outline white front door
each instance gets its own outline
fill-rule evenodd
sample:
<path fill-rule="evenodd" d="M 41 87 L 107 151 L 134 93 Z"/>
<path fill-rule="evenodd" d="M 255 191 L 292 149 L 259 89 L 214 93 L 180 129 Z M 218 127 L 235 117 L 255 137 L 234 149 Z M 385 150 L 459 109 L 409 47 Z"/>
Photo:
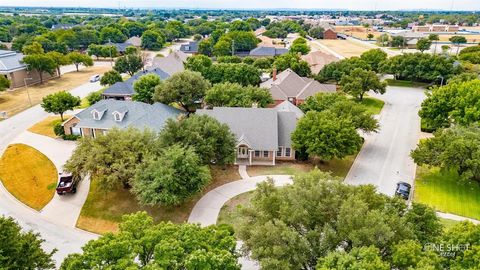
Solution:
<path fill-rule="evenodd" d="M 237 155 L 238 158 L 248 158 L 249 156 L 249 154 L 248 147 L 244 146 L 242 146 L 238 148 Z"/>

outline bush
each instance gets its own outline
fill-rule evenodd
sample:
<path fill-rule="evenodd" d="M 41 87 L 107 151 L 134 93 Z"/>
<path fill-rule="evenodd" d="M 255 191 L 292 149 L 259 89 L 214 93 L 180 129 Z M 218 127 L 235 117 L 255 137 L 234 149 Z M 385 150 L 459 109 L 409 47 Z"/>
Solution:
<path fill-rule="evenodd" d="M 78 140 L 81 136 L 79 135 L 68 134 L 64 134 L 63 136 L 62 134 L 62 138 L 63 140 L 74 141 Z"/>
<path fill-rule="evenodd" d="M 94 104 L 102 99 L 102 97 L 101 93 L 97 92 L 93 92 L 89 94 L 88 94 L 86 98 L 88 102 L 88 103 L 90 106 Z"/>
<path fill-rule="evenodd" d="M 60 136 L 61 136 L 65 135 L 64 128 L 62 125 L 62 123 L 56 123 L 53 129 L 55 134 L 55 135 Z"/>

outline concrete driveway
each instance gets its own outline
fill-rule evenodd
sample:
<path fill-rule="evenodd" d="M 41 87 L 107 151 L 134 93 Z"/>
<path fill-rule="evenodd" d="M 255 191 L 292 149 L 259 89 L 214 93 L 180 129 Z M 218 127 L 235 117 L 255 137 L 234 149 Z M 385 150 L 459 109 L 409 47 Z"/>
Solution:
<path fill-rule="evenodd" d="M 380 129 L 378 133 L 373 133 L 366 136 L 364 146 L 358 155 L 345 180 L 347 183 L 356 185 L 365 184 L 373 184 L 378 187 L 379 192 L 392 196 L 394 193 L 397 181 L 403 181 L 412 184 L 414 180 L 416 167 L 413 161 L 410 157 L 411 150 L 415 149 L 420 135 L 420 120 L 418 113 L 421 103 L 425 97 L 424 90 L 419 88 L 393 87 L 388 87 L 386 94 L 382 95 L 371 94 L 371 96 L 384 100 L 385 104 L 379 119 Z"/>

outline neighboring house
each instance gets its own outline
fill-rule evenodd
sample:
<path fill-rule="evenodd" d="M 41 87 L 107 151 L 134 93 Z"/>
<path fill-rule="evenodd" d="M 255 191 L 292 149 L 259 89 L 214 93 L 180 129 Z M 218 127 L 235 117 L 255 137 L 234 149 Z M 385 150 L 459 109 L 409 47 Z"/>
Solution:
<path fill-rule="evenodd" d="M 24 56 L 22 53 L 18 53 L 14 51 L 0 50 L 0 76 L 5 76 L 11 83 L 10 88 L 12 89 L 22 87 L 26 85 L 34 84 L 40 82 L 39 72 L 35 71 L 27 71 L 27 67 L 22 61 Z M 47 73 L 43 73 L 43 79 L 47 80 L 52 77 L 57 75 L 55 70 L 55 74 L 53 76 Z"/>
<path fill-rule="evenodd" d="M 326 29 L 323 34 L 323 39 L 333 39 L 333 40 L 337 39 L 337 32 L 335 31 L 331 28 L 327 29 Z"/>
<path fill-rule="evenodd" d="M 198 52 L 198 46 L 199 42 L 197 41 L 192 41 L 187 44 L 182 44 L 180 47 L 180 51 L 181 51 L 187 54 L 197 54 Z"/>
<path fill-rule="evenodd" d="M 295 129 L 298 118 L 296 113 L 285 108 L 281 109 L 273 108 L 250 108 L 228 107 L 215 107 L 212 109 L 207 109 L 197 110 L 196 114 L 203 115 L 208 115 L 229 126 L 230 129 L 237 139 L 235 164 L 256 165 L 275 165 L 277 160 L 295 160 L 295 152 L 292 148 L 291 135 Z"/>
<path fill-rule="evenodd" d="M 127 48 L 131 46 L 135 46 L 132 44 L 127 42 L 119 43 L 115 43 L 109 42 L 104 45 L 111 46 L 115 46 L 117 50 L 120 54 L 125 54 Z"/>
<path fill-rule="evenodd" d="M 149 74 L 154 74 L 158 76 L 163 80 L 164 80 L 170 77 L 170 75 L 162 70 L 158 68 L 151 68 L 137 73 L 124 82 L 118 82 L 109 87 L 101 94 L 104 99 L 127 100 L 131 100 L 134 93 L 134 89 L 133 85 L 140 77 Z"/>
<path fill-rule="evenodd" d="M 71 24 L 54 24 L 56 25 L 52 25 L 51 30 L 66 30 L 71 29 L 77 25 Z"/>
<path fill-rule="evenodd" d="M 282 55 L 288 53 L 289 51 L 288 49 L 284 48 L 267 47 L 261 46 L 263 47 L 258 47 L 250 51 L 249 56 L 256 57 L 272 57 Z"/>
<path fill-rule="evenodd" d="M 142 41 L 140 37 L 136 36 L 135 36 L 133 37 L 132 37 L 126 40 L 125 43 L 131 44 L 131 46 L 140 47 L 142 46 Z"/>
<path fill-rule="evenodd" d="M 308 63 L 312 72 L 312 74 L 318 74 L 319 71 L 326 65 L 339 60 L 338 58 L 332 55 L 325 53 L 321 51 L 314 51 L 302 56 L 302 59 Z"/>
<path fill-rule="evenodd" d="M 322 84 L 312 79 L 304 77 L 301 77 L 290 69 L 288 69 L 277 75 L 274 69 L 272 78 L 267 81 L 260 84 L 260 87 L 268 89 L 272 96 L 276 106 L 286 100 L 297 106 L 305 101 L 306 98 L 320 92 L 329 93 L 336 93 L 336 85 L 332 84 Z"/>
<path fill-rule="evenodd" d="M 189 56 L 180 51 L 174 51 L 167 56 L 165 57 L 155 57 L 153 60 L 153 64 L 151 65 L 155 68 L 161 69 L 171 76 L 172 75 L 178 72 L 185 71 L 184 64 Z"/>
<path fill-rule="evenodd" d="M 403 37 L 405 40 L 407 42 L 411 40 L 417 39 L 418 40 L 427 36 L 424 33 L 420 32 L 404 31 L 400 31 L 402 32 L 397 32 L 391 33 L 392 37 L 399 36 Z"/>
<path fill-rule="evenodd" d="M 84 137 L 95 137 L 101 134 L 105 134 L 109 129 L 116 128 L 122 129 L 132 127 L 140 129 L 149 129 L 153 131 L 160 131 L 168 119 L 176 119 L 185 112 L 161 103 L 148 104 L 140 102 L 130 101 L 102 100 L 76 114 L 72 117 L 63 123 L 65 134 L 70 135 L 78 135 Z"/>

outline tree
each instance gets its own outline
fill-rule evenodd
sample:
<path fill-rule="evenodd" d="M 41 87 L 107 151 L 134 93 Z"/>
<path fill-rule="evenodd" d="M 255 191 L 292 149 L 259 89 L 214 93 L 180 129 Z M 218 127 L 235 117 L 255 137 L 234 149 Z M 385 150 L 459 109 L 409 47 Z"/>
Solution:
<path fill-rule="evenodd" d="M 58 76 L 60 77 L 61 75 L 61 66 L 63 66 L 71 63 L 71 62 L 70 58 L 61 53 L 54 51 L 52 51 L 45 54 L 49 57 L 55 62 Z"/>
<path fill-rule="evenodd" d="M 4 91 L 9 88 L 11 83 L 10 82 L 5 76 L 0 76 L 0 92 Z"/>
<path fill-rule="evenodd" d="M 49 253 L 45 252 L 42 247 L 42 245 L 45 241 L 41 239 L 39 234 L 32 231 L 22 231 L 22 229 L 13 218 L 0 216 L 0 231 L 2 232 L 0 235 L 0 264 L 2 268 L 6 270 L 12 269 L 55 269 L 55 264 L 51 257 L 56 251 L 55 249 Z"/>
<path fill-rule="evenodd" d="M 196 41 L 201 41 L 203 37 L 201 37 L 203 36 L 199 34 L 195 34 L 193 37 L 193 40 Z"/>
<path fill-rule="evenodd" d="M 206 90 L 210 87 L 210 83 L 202 77 L 202 76 L 199 72 L 186 71 L 180 72 L 173 75 L 169 78 L 164 83 L 157 86 L 155 91 L 154 100 L 165 104 L 176 103 L 190 113 L 195 111 L 197 106 L 201 103 L 205 95 Z"/>
<path fill-rule="evenodd" d="M 206 39 L 201 40 L 198 45 L 198 53 L 201 54 L 208 56 L 212 56 L 213 52 L 213 46 L 212 42 L 210 38 L 206 38 Z"/>
<path fill-rule="evenodd" d="M 429 50 L 432 44 L 432 41 L 430 39 L 426 38 L 421 38 L 423 39 L 419 39 L 416 45 L 417 50 L 418 50 L 423 53 L 425 51 Z"/>
<path fill-rule="evenodd" d="M 355 68 L 349 75 L 344 75 L 341 80 L 340 83 L 342 91 L 355 97 L 360 100 L 362 100 L 365 93 L 369 91 L 372 91 L 376 93 L 383 94 L 386 92 L 386 88 L 387 84 L 385 82 L 381 82 L 377 76 L 373 71 L 363 70 L 359 68 Z"/>
<path fill-rule="evenodd" d="M 254 193 L 249 206 L 241 207 L 237 234 L 244 244 L 243 249 L 251 253 L 251 257 L 259 262 L 262 269 L 312 269 L 318 265 L 318 269 L 390 269 L 391 261 L 391 252 L 394 246 L 404 240 L 415 240 L 415 229 L 405 217 L 410 211 L 398 198 L 393 198 L 377 193 L 372 185 L 353 186 L 344 184 L 341 180 L 321 171 L 315 169 L 309 173 L 295 176 L 292 184 L 281 188 L 275 188 L 272 181 L 260 184 Z"/>
<path fill-rule="evenodd" d="M 155 91 L 156 86 L 160 85 L 162 82 L 159 76 L 155 74 L 149 74 L 141 76 L 136 82 L 135 80 L 133 87 L 135 92 L 132 98 L 133 100 L 151 104 L 153 103 L 153 98 Z"/>
<path fill-rule="evenodd" d="M 395 269 L 444 269 L 441 265 L 442 260 L 439 255 L 430 250 L 423 248 L 421 244 L 416 241 L 408 239 L 409 240 L 404 240 L 393 246 L 392 263 L 395 267 Z"/>
<path fill-rule="evenodd" d="M 320 82 L 328 82 L 333 81 L 337 83 L 341 80 L 343 76 L 351 73 L 354 69 L 358 68 L 366 70 L 370 70 L 371 66 L 367 62 L 362 59 L 358 57 L 353 57 L 345 59 L 339 61 L 328 64 L 323 67 L 315 78 L 317 80 Z M 365 57 L 369 58 L 371 57 L 363 56 Z"/>
<path fill-rule="evenodd" d="M 440 40 L 439 37 L 439 35 L 437 34 L 429 34 L 428 39 L 433 42 L 435 43 L 434 52 L 435 55 L 437 51 L 437 49 L 438 41 Z"/>
<path fill-rule="evenodd" d="M 399 48 L 404 48 L 406 43 L 406 39 L 402 36 L 393 36 L 390 42 L 390 46 L 392 47 Z"/>
<path fill-rule="evenodd" d="M 115 62 L 113 69 L 120 73 L 127 73 L 131 76 L 132 76 L 141 69 L 143 68 L 144 64 L 141 56 L 139 55 L 132 55 L 128 54 L 118 58 Z"/>
<path fill-rule="evenodd" d="M 78 177 L 84 177 L 89 174 L 93 180 L 98 182 L 100 187 L 105 190 L 114 189 L 123 186 L 125 189 L 130 187 L 131 181 L 134 177 L 139 165 L 143 163 L 147 153 L 154 154 L 160 152 L 155 147 L 156 135 L 152 132 L 147 130 L 141 131 L 137 129 L 131 128 L 119 130 L 114 128 L 104 135 L 98 136 L 95 138 L 85 137 L 80 140 L 78 146 L 75 150 L 70 158 L 65 165 L 65 169 L 71 172 Z"/>
<path fill-rule="evenodd" d="M 427 97 L 422 103 L 419 115 L 426 126 L 434 130 L 441 128 L 449 127 L 453 124 L 468 125 L 480 121 L 480 109 L 478 105 L 478 101 L 480 97 L 480 80 L 466 81 L 468 82 L 456 83 L 452 82 L 442 87 L 433 88 L 431 92 L 427 93 Z"/>
<path fill-rule="evenodd" d="M 38 54 L 42 54 L 44 53 L 44 49 L 43 49 L 41 44 L 37 42 L 34 42 L 28 45 L 25 45 L 22 50 L 22 51 L 25 55 Z"/>
<path fill-rule="evenodd" d="M 480 155 L 480 127 L 477 124 L 466 127 L 456 126 L 443 130 L 439 130 L 434 133 L 435 137 L 420 141 L 416 149 L 412 151 L 411 155 L 417 165 L 423 165 L 436 166 L 446 170 L 452 170 L 458 173 L 462 178 L 480 181 L 480 161 L 477 156 Z"/>
<path fill-rule="evenodd" d="M 177 121 L 169 120 L 160 134 L 159 142 L 161 147 L 167 147 L 179 144 L 185 147 L 192 147 L 201 160 L 203 164 L 211 164 L 211 163 L 223 165 L 233 163 L 235 158 L 235 148 L 236 140 L 234 136 L 227 125 L 222 124 L 215 119 L 205 115 L 193 115 L 187 118 Z"/>
<path fill-rule="evenodd" d="M 269 91 L 265 89 L 257 87 L 251 86 L 245 87 L 237 83 L 230 83 L 222 83 L 216 84 L 206 92 L 205 101 L 209 106 L 216 107 L 251 107 L 256 104 L 259 107 L 266 107 L 274 102 Z"/>
<path fill-rule="evenodd" d="M 185 68 L 192 71 L 198 72 L 202 74 L 206 74 L 208 69 L 212 66 L 212 61 L 210 58 L 205 55 L 193 55 L 195 56 L 188 57 L 186 62 L 185 64 Z"/>
<path fill-rule="evenodd" d="M 378 43 L 381 47 L 385 47 L 389 44 L 390 38 L 391 37 L 387 34 L 384 34 L 380 35 L 377 39 L 377 45 Z"/>
<path fill-rule="evenodd" d="M 155 224 L 152 218 L 143 212 L 123 216 L 119 226 L 120 230 L 117 234 L 108 233 L 95 240 L 88 242 L 82 249 L 82 253 L 71 254 L 63 261 L 60 270 L 113 269 L 218 269 L 239 270 L 240 266 L 237 261 L 238 256 L 235 251 L 236 243 L 232 228 L 228 226 L 211 226 L 203 228 L 195 224 L 176 224 L 163 222 Z"/>
<path fill-rule="evenodd" d="M 102 43 L 112 42 L 113 43 L 121 43 L 126 41 L 127 40 L 127 36 L 120 31 L 120 30 L 114 27 L 106 26 L 108 27 L 104 27 L 100 30 L 99 37 Z"/>
<path fill-rule="evenodd" d="M 329 111 L 336 115 L 336 117 L 350 119 L 354 125 L 355 129 L 360 129 L 366 132 L 376 131 L 378 128 L 378 121 L 369 113 L 367 111 L 366 107 L 348 98 L 344 95 L 336 93 L 318 93 L 313 96 L 308 97 L 300 107 L 305 113 L 309 111 L 317 111 L 315 112 Z"/>
<path fill-rule="evenodd" d="M 245 51 L 250 51 L 255 48 L 257 47 L 257 45 L 260 41 L 255 35 L 253 32 L 237 31 L 230 31 L 221 38 L 219 42 L 225 39 L 226 40 L 231 40 L 233 43 L 233 48 L 235 52 L 240 51 L 247 52 Z"/>
<path fill-rule="evenodd" d="M 250 25 L 245 21 L 239 20 L 235 20 L 237 21 L 233 21 L 229 26 L 229 30 L 232 31 L 252 31 L 252 29 Z"/>
<path fill-rule="evenodd" d="M 201 160 L 195 152 L 193 148 L 174 145 L 164 149 L 158 157 L 154 158 L 152 157 L 146 160 L 138 171 L 133 182 L 133 192 L 142 204 L 154 206 L 158 204 L 167 205 L 178 205 L 182 203 L 193 195 L 201 191 L 211 180 L 211 176 L 208 167 L 202 164 Z"/>
<path fill-rule="evenodd" d="M 237 64 L 233 63 L 216 63 L 209 68 L 203 70 L 202 75 L 213 84 L 225 82 L 238 83 L 245 86 L 252 85 L 257 85 L 261 82 L 260 75 L 260 71 L 253 66 L 247 64 L 241 63 Z"/>
<path fill-rule="evenodd" d="M 96 103 L 102 100 L 102 94 L 99 92 L 92 92 L 88 94 L 86 98 L 88 102 L 88 105 L 91 106 Z M 63 130 L 63 127 L 62 128 Z"/>
<path fill-rule="evenodd" d="M 68 92 L 64 91 L 54 93 L 46 96 L 42 99 L 42 103 L 41 105 L 43 109 L 47 112 L 51 113 L 60 114 L 62 122 L 63 120 L 64 122 L 63 115 L 65 111 L 72 110 L 76 107 L 80 105 L 81 101 L 79 97 L 74 96 Z"/>
<path fill-rule="evenodd" d="M 379 49 L 373 49 L 363 53 L 360 57 L 360 59 L 364 61 L 370 65 L 371 69 L 372 70 L 378 73 L 379 71 L 380 64 L 387 59 L 387 55 L 383 50 Z"/>
<path fill-rule="evenodd" d="M 276 67 L 279 72 L 285 70 L 289 68 L 291 69 L 300 76 L 305 77 L 311 76 L 311 72 L 309 64 L 306 61 L 302 60 L 300 56 L 296 54 L 292 53 L 287 53 L 276 57 L 273 66 Z"/>
<path fill-rule="evenodd" d="M 69 52 L 71 53 L 67 54 L 68 59 L 75 65 L 77 72 L 79 71 L 79 65 L 81 64 L 85 66 L 86 67 L 93 66 L 93 61 L 90 56 L 77 52 Z"/>
<path fill-rule="evenodd" d="M 449 38 L 450 39 L 448 40 L 457 46 L 457 52 L 456 54 L 458 55 L 460 48 L 460 44 L 462 44 L 467 43 L 467 39 L 463 36 L 453 36 Z"/>
<path fill-rule="evenodd" d="M 45 54 L 33 54 L 31 55 L 26 55 L 23 59 L 22 61 L 27 65 L 27 70 L 36 70 L 38 74 L 40 79 L 40 83 L 43 83 L 43 75 L 45 72 L 53 76 L 57 67 L 57 65 L 52 58 L 48 56 Z"/>
<path fill-rule="evenodd" d="M 310 48 L 307 43 L 306 39 L 299 37 L 293 41 L 292 45 L 290 48 L 290 52 L 295 53 L 295 54 L 300 53 L 303 55 L 308 54 L 308 53 L 310 50 Z"/>
<path fill-rule="evenodd" d="M 315 112 L 317 111 L 311 111 L 298 121 L 297 126 L 291 137 L 293 143 L 292 146 L 299 151 L 305 153 L 310 157 L 317 157 L 322 160 L 327 161 L 336 158 L 342 159 L 346 156 L 356 153 L 361 147 L 363 141 L 357 132 L 354 124 L 351 119 L 338 117 L 333 113 L 329 111 Z"/>
<path fill-rule="evenodd" d="M 142 42 L 142 47 L 146 49 L 153 50 L 158 50 L 162 48 L 164 46 L 165 42 L 165 38 L 159 33 L 155 31 L 151 30 L 147 30 L 142 34 L 141 38 Z"/>
<path fill-rule="evenodd" d="M 103 86 L 110 86 L 118 82 L 122 82 L 123 80 L 121 74 L 114 70 L 110 70 L 103 74 L 103 75 L 100 80 L 100 84 Z"/>
<path fill-rule="evenodd" d="M 375 36 L 371 33 L 368 33 L 367 35 L 367 39 L 370 40 L 374 39 Z"/>
<path fill-rule="evenodd" d="M 225 40 L 219 40 L 213 47 L 213 55 L 218 56 L 232 55 L 232 45 L 231 41 Z"/>
<path fill-rule="evenodd" d="M 311 27 L 308 32 L 310 36 L 314 38 L 315 39 L 323 39 L 324 28 L 320 27 Z"/>

